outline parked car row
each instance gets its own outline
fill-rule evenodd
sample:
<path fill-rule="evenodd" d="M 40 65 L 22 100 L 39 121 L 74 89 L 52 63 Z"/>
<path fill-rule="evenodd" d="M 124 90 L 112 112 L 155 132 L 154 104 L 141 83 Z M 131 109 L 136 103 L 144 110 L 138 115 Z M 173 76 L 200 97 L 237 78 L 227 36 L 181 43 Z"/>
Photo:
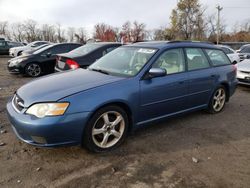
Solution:
<path fill-rule="evenodd" d="M 81 68 L 85 68 L 103 56 L 121 45 L 120 43 L 103 42 L 87 44 L 83 46 L 80 44 L 75 43 L 45 44 L 41 44 L 41 42 L 36 42 L 28 45 L 28 50 L 22 52 L 22 55 L 11 59 L 8 62 L 8 69 L 10 73 L 15 73 L 24 74 L 33 77 L 37 77 L 41 75 L 46 74 L 52 73 L 56 71 L 63 71 L 71 69 Z M 17 55 L 21 48 L 16 48 L 17 49 L 12 51 Z"/>

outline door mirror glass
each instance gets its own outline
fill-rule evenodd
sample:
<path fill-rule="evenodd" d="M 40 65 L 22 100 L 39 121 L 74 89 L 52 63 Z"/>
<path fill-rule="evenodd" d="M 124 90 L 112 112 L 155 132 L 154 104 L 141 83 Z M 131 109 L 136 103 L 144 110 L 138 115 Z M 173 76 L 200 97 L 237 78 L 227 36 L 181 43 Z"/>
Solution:
<path fill-rule="evenodd" d="M 151 68 L 148 73 L 148 78 L 161 77 L 165 76 L 167 73 L 165 69 L 159 68 Z"/>

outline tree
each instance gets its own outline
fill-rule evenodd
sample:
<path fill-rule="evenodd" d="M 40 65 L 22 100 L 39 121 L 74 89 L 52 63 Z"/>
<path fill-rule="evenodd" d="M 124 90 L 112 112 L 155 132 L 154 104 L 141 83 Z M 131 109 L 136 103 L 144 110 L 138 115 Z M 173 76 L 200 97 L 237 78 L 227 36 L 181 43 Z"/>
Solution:
<path fill-rule="evenodd" d="M 25 36 L 25 40 L 28 42 L 32 42 L 37 40 L 41 40 L 41 36 L 40 29 L 39 30 L 38 25 L 36 21 L 29 19 L 30 20 L 26 20 L 23 25 L 24 29 Z"/>
<path fill-rule="evenodd" d="M 57 42 L 56 33 L 55 27 L 54 25 L 44 24 L 43 24 L 41 28 L 41 36 L 42 40 L 54 42 Z"/>
<path fill-rule="evenodd" d="M 94 38 L 99 40 L 102 41 L 115 42 L 116 40 L 116 33 L 113 28 L 113 27 L 104 23 L 98 23 L 100 24 L 96 24 L 94 28 L 95 28 L 94 34 Z"/>
<path fill-rule="evenodd" d="M 17 23 L 13 23 L 11 26 L 11 32 L 12 38 L 16 41 L 21 42 L 25 41 L 25 32 L 24 25 L 22 23 L 18 22 Z"/>
<path fill-rule="evenodd" d="M 68 27 L 67 32 L 67 34 L 69 42 L 74 42 L 75 32 L 75 28 L 73 27 Z"/>
<path fill-rule="evenodd" d="M 177 8 L 173 10 L 171 15 L 170 18 L 171 22 L 170 24 L 170 28 L 167 29 L 167 34 L 171 39 L 175 39 L 194 40 L 192 39 L 198 40 L 202 40 L 205 36 L 205 31 L 204 14 L 205 9 L 203 9 L 199 3 L 199 0 L 180 0 L 177 5 Z"/>
<path fill-rule="evenodd" d="M 81 28 L 78 28 L 77 33 L 75 33 L 75 37 L 76 37 L 78 43 L 85 44 L 86 44 L 87 37 L 86 36 L 86 31 L 83 27 L 79 27 Z"/>
<path fill-rule="evenodd" d="M 65 30 L 63 29 L 62 28 L 60 24 L 58 22 L 55 27 L 56 29 L 55 28 L 56 32 L 56 36 L 57 40 L 59 43 L 64 42 L 66 42 L 67 41 L 65 35 Z"/>
<path fill-rule="evenodd" d="M 207 32 L 208 40 L 215 43 L 217 40 L 217 18 L 216 20 L 215 15 L 210 15 L 209 17 L 208 15 L 207 24 Z M 220 36 L 220 37 L 219 41 L 223 41 L 223 36 L 225 36 L 225 30 L 226 26 L 225 23 L 224 25 L 225 21 L 224 22 L 222 17 L 221 21 L 222 19 L 219 30 Z"/>
<path fill-rule="evenodd" d="M 127 21 L 122 25 L 122 29 L 121 34 L 124 42 L 135 42 L 142 41 L 144 40 L 146 35 L 146 31 L 145 29 L 146 25 L 144 23 L 140 23 L 136 21 L 132 22 L 134 23 L 132 25 L 131 22 Z"/>

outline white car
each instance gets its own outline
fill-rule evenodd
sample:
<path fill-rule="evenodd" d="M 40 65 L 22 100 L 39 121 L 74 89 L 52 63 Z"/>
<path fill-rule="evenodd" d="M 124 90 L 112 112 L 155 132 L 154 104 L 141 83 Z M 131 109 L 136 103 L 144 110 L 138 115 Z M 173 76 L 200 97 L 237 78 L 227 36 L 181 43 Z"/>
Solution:
<path fill-rule="evenodd" d="M 234 50 L 228 46 L 224 45 L 217 45 L 222 48 L 222 50 L 226 53 L 229 58 L 231 62 L 231 63 L 236 64 L 240 62 L 240 58 L 238 53 Z"/>
<path fill-rule="evenodd" d="M 22 52 L 26 50 L 30 50 L 31 49 L 39 46 L 44 44 L 48 44 L 50 42 L 44 41 L 37 41 L 33 42 L 28 44 L 29 45 L 17 47 L 11 48 L 10 47 L 9 54 L 12 57 L 16 57 L 20 55 L 21 55 Z"/>
<path fill-rule="evenodd" d="M 242 61 L 236 65 L 237 67 L 237 78 L 239 82 L 239 84 L 248 85 L 250 86 L 250 59 L 246 59 Z"/>

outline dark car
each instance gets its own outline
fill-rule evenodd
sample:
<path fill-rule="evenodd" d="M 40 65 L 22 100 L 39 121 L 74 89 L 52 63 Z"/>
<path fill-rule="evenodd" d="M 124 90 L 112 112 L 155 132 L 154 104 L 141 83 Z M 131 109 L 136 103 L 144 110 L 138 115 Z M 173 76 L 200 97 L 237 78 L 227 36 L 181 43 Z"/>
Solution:
<path fill-rule="evenodd" d="M 17 47 L 22 46 L 24 45 L 22 43 L 9 41 L 4 40 L 0 40 L 0 55 L 8 55 L 9 53 L 9 49 L 13 47 Z"/>
<path fill-rule="evenodd" d="M 53 73 L 56 62 L 56 55 L 61 53 L 65 53 L 70 51 L 81 46 L 81 44 L 73 43 L 62 43 L 58 44 L 54 44 L 40 49 L 29 55 L 21 56 L 14 58 L 8 61 L 8 69 L 10 73 L 18 73 L 25 74 L 32 77 L 37 77 L 41 75 L 42 74 Z"/>
<path fill-rule="evenodd" d="M 16 135 L 23 141 L 37 146 L 52 147 L 56 146 L 82 144 L 90 150 L 96 152 L 108 151 L 120 145 L 124 140 L 129 130 L 147 124 L 185 113 L 204 109 L 213 114 L 221 112 L 226 104 L 234 93 L 237 85 L 236 68 L 221 49 L 211 44 L 194 42 L 147 42 L 123 46 L 116 49 L 101 58 L 86 69 L 80 69 L 55 74 L 38 79 L 27 84 L 18 89 L 7 105 L 8 116 Z"/>
<path fill-rule="evenodd" d="M 97 43 L 89 43 L 70 52 L 65 54 L 60 54 L 60 56 L 58 56 L 57 62 L 55 68 L 56 71 L 63 71 L 71 69 L 81 68 L 85 68 L 87 67 L 100 58 L 106 54 L 110 52 L 121 45 L 121 43 L 105 42 L 99 42 Z"/>
<path fill-rule="evenodd" d="M 40 49 L 45 47 L 49 45 L 52 45 L 50 44 L 42 44 L 44 45 L 37 46 L 37 47 L 22 51 L 21 54 L 22 55 L 29 55 Z"/>

